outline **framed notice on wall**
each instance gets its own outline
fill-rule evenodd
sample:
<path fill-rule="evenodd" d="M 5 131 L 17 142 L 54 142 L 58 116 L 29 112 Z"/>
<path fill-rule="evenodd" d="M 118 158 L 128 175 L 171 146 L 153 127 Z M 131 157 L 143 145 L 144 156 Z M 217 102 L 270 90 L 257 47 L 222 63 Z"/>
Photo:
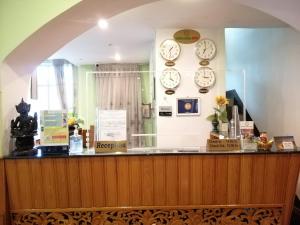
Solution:
<path fill-rule="evenodd" d="M 195 116 L 200 115 L 200 99 L 195 97 L 196 98 L 191 98 L 187 97 L 189 98 L 177 98 L 176 106 L 177 110 L 177 115 L 180 116 Z"/>

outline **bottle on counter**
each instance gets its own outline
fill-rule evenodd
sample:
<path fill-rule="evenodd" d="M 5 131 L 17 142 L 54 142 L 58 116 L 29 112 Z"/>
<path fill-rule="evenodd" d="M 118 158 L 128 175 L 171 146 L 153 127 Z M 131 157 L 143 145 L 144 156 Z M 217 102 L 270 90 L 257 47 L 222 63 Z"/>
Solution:
<path fill-rule="evenodd" d="M 236 139 L 240 138 L 241 134 L 240 136 L 240 126 L 239 122 L 240 123 L 238 111 L 238 108 L 235 104 L 232 108 L 232 118 L 230 122 L 230 126 L 229 137 L 235 139 Z"/>
<path fill-rule="evenodd" d="M 82 135 L 79 135 L 78 132 L 78 128 L 76 127 L 74 131 L 74 133 L 71 137 L 70 135 L 70 153 L 81 153 L 83 150 L 83 142 Z"/>
<path fill-rule="evenodd" d="M 229 123 L 229 138 L 234 139 L 236 139 L 235 130 L 235 123 L 233 119 L 231 119 Z"/>

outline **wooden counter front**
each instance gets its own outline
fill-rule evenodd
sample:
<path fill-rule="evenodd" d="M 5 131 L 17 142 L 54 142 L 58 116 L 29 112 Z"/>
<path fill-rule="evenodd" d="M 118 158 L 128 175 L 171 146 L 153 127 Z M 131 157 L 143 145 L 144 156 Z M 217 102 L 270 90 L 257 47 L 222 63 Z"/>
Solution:
<path fill-rule="evenodd" d="M 0 225 L 3 225 L 8 223 L 7 219 L 7 213 L 6 191 L 5 174 L 4 164 L 4 160 L 0 159 Z"/>
<path fill-rule="evenodd" d="M 5 162 L 9 199 L 10 210 L 13 224 L 23 224 L 19 221 L 27 221 L 27 224 L 32 224 L 28 218 L 35 220 L 50 216 L 51 212 L 62 213 L 63 221 L 76 220 L 73 212 L 95 212 L 111 210 L 116 211 L 128 211 L 127 218 L 131 211 L 151 209 L 152 217 L 156 208 L 165 213 L 169 210 L 188 210 L 187 215 L 195 214 L 200 209 L 210 209 L 217 213 L 223 212 L 222 221 L 214 224 L 229 224 L 228 209 L 238 209 L 250 214 L 248 218 L 252 219 L 263 210 L 264 214 L 268 213 L 273 222 L 264 224 L 279 224 L 288 225 L 289 223 L 299 170 L 300 154 L 288 153 L 286 154 L 247 154 L 189 155 L 157 155 L 89 157 L 26 159 L 6 159 Z M 242 215 L 236 215 L 237 211 L 233 211 L 236 221 L 240 220 Z M 202 224 L 190 219 L 185 224 Z M 159 224 L 159 219 L 152 219 L 151 224 Z M 85 224 L 104 224 L 102 223 L 91 222 Z"/>

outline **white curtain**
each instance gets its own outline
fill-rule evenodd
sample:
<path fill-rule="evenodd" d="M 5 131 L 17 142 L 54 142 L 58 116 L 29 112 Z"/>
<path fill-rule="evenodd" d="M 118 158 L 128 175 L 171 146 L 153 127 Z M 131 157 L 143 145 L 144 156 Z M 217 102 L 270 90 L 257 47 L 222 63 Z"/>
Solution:
<path fill-rule="evenodd" d="M 36 100 L 38 99 L 38 87 L 37 76 L 37 72 L 35 69 L 31 74 L 30 92 L 30 95 L 31 99 Z"/>
<path fill-rule="evenodd" d="M 96 104 L 100 109 L 109 110 L 113 109 L 114 110 L 124 109 L 127 110 L 127 139 L 129 148 L 136 147 L 140 147 L 142 144 L 140 138 L 130 136 L 133 134 L 138 134 L 142 133 L 143 129 L 142 112 L 141 83 L 141 74 L 138 72 L 139 68 L 138 64 L 101 64 L 96 67 L 97 72 L 96 77 Z"/>
<path fill-rule="evenodd" d="M 62 59 L 54 59 L 53 62 L 54 69 L 57 82 L 58 91 L 61 103 L 62 109 L 65 110 L 67 109 L 67 104 L 65 90 L 64 86 L 65 82 L 64 73 L 64 65 L 66 64 L 66 60 Z"/>

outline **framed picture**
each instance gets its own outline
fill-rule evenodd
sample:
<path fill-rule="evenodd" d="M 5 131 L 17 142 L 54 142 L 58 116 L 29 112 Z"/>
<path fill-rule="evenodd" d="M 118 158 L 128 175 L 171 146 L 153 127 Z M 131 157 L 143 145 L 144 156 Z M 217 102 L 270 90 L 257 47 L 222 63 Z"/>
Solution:
<path fill-rule="evenodd" d="M 142 114 L 143 118 L 151 118 L 151 104 L 142 104 Z"/>
<path fill-rule="evenodd" d="M 195 98 L 191 98 L 189 97 L 187 98 L 177 98 L 176 107 L 176 111 L 178 116 L 196 116 L 200 115 L 200 99 L 196 97 Z"/>

